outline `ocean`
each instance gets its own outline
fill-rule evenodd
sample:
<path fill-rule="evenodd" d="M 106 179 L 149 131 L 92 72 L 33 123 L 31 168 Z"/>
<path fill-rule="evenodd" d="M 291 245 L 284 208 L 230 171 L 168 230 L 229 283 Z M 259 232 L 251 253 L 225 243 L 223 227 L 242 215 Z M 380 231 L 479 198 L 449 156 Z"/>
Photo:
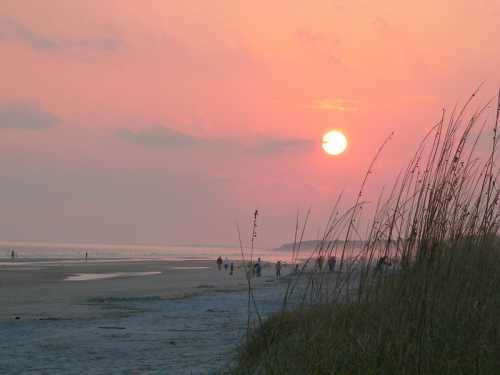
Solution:
<path fill-rule="evenodd" d="M 218 256 L 233 261 L 242 261 L 242 256 L 240 247 L 215 246 L 211 245 L 204 246 L 160 245 L 93 244 L 75 243 L 16 242 L 0 242 L 0 261 L 10 259 L 13 250 L 17 260 L 28 261 L 70 261 L 84 259 L 87 252 L 89 261 L 97 262 L 126 260 L 131 261 L 160 260 L 170 261 L 189 260 L 215 260 Z M 261 257 L 263 261 L 275 261 L 279 260 L 286 261 L 290 259 L 291 251 L 264 249 L 254 249 L 253 258 Z M 245 258 L 249 257 L 249 251 L 245 252 Z M 3 262 L 3 264 L 11 262 Z"/>

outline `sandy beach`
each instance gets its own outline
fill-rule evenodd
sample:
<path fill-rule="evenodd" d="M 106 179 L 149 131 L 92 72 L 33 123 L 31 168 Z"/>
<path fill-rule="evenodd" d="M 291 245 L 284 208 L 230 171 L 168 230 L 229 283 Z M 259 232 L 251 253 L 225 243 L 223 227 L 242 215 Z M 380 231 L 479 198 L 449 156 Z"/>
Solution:
<path fill-rule="evenodd" d="M 83 261 L 73 260 L 61 262 L 53 259 L 32 259 L 28 260 L 4 261 L 0 263 L 0 319 L 4 320 L 13 319 L 82 318 L 99 317 L 103 312 L 101 306 L 109 301 L 139 298 L 144 299 L 163 299 L 182 298 L 211 292 L 232 291 L 245 289 L 247 284 L 243 270 L 236 263 L 234 275 L 230 275 L 228 271 L 218 271 L 214 261 L 119 261 L 115 260 Z M 272 265 L 266 265 L 263 271 L 263 277 L 255 279 L 257 285 L 275 280 Z"/>
<path fill-rule="evenodd" d="M 217 374 L 233 360 L 236 349 L 246 330 L 247 303 L 246 282 L 243 270 L 237 266 L 232 276 L 223 269 L 219 272 L 214 261 L 158 261 L 102 260 L 85 262 L 77 260 L 59 261 L 51 259 L 28 259 L 30 260 L 2 261 L 0 267 L 0 329 L 4 338 L 0 346 L 0 373 L 89 374 Z M 286 282 L 275 281 L 273 264 L 264 265 L 262 277 L 254 279 L 257 287 L 256 296 L 264 316 L 279 309 Z M 120 357 L 119 366 L 115 360 Z"/>

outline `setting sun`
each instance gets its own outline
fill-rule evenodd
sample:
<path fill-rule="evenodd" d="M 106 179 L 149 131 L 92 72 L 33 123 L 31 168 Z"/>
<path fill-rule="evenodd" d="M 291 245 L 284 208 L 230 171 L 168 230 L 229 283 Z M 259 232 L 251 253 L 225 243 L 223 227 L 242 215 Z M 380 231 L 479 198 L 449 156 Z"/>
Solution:
<path fill-rule="evenodd" d="M 347 139 L 344 134 L 340 131 L 336 130 L 333 130 L 326 133 L 323 137 L 323 141 L 322 145 L 323 149 L 327 154 L 332 155 L 338 155 L 344 152 L 347 147 Z"/>

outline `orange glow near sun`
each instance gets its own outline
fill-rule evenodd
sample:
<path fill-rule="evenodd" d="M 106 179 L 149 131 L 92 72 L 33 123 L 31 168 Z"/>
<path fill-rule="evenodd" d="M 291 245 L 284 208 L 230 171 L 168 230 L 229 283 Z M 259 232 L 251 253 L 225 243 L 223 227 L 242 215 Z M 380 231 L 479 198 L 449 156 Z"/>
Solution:
<path fill-rule="evenodd" d="M 324 134 L 323 139 L 322 147 L 325 152 L 330 155 L 338 155 L 342 153 L 346 150 L 348 144 L 347 139 L 344 134 L 340 131 L 336 130 L 332 130 Z"/>

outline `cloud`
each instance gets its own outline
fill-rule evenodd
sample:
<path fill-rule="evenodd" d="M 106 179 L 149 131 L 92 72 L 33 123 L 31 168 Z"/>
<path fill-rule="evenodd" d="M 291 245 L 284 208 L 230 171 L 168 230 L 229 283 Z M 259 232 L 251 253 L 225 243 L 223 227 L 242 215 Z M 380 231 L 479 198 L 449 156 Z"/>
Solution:
<path fill-rule="evenodd" d="M 53 53 L 60 53 L 68 50 L 79 49 L 113 52 L 123 46 L 123 41 L 110 37 L 102 37 L 90 39 L 69 39 L 56 36 L 49 36 L 31 29 L 25 25 L 11 18 L 0 18 L 0 40 L 15 41 L 21 42 L 36 52 Z"/>
<path fill-rule="evenodd" d="M 252 52 L 251 48 L 243 41 L 232 35 L 226 40 L 216 40 L 203 43 L 193 43 L 181 35 L 173 33 L 151 33 L 138 44 L 133 46 L 139 55 L 148 57 L 148 63 L 161 64 L 162 68 L 174 74 L 186 74 L 190 76 L 202 76 L 204 80 L 208 77 L 218 82 L 220 78 L 226 79 L 243 74 L 247 77 L 256 73 L 265 67 L 265 63 L 257 58 Z"/>
<path fill-rule="evenodd" d="M 199 137 L 158 125 L 145 130 L 134 131 L 127 129 L 121 129 L 117 131 L 117 136 L 126 142 L 146 148 L 179 150 L 178 149 L 202 150 L 205 152 L 222 153 L 242 153 L 246 155 L 251 154 L 258 156 L 263 156 L 280 153 L 293 150 L 296 151 L 308 151 L 313 144 L 312 141 L 305 139 L 281 138 L 277 138 L 262 136 L 253 138 L 237 139 L 228 139 Z"/>
<path fill-rule="evenodd" d="M 314 102 L 312 106 L 313 109 L 324 111 L 335 111 L 342 112 L 357 111 L 358 109 L 355 101 L 341 98 L 334 98 L 332 99 L 326 98 L 320 99 Z"/>
<path fill-rule="evenodd" d="M 42 35 L 34 32 L 15 20 L 8 18 L 2 18 L 0 21 L 0 37 L 3 39 L 18 39 L 29 45 L 33 49 L 39 51 L 45 51 L 50 52 L 55 51 L 59 51 L 61 48 L 57 42 Z"/>
<path fill-rule="evenodd" d="M 280 153 L 290 151 L 306 151 L 310 150 L 313 145 L 313 141 L 306 139 L 292 139 L 282 138 L 284 139 L 276 138 L 263 138 L 258 140 L 257 140 L 246 148 L 246 152 L 262 155 L 266 155 Z"/>
<path fill-rule="evenodd" d="M 146 130 L 134 131 L 127 129 L 122 129 L 117 132 L 118 136 L 122 139 L 133 144 L 147 147 L 160 148 L 174 148 L 189 147 L 199 143 L 199 138 L 158 125 Z"/>
<path fill-rule="evenodd" d="M 4 104 L 0 104 L 0 128 L 5 128 L 27 130 L 46 130 L 56 125 L 59 121 L 58 117 L 42 109 L 39 105 L 26 102 L 16 102 L 18 103 Z"/>

